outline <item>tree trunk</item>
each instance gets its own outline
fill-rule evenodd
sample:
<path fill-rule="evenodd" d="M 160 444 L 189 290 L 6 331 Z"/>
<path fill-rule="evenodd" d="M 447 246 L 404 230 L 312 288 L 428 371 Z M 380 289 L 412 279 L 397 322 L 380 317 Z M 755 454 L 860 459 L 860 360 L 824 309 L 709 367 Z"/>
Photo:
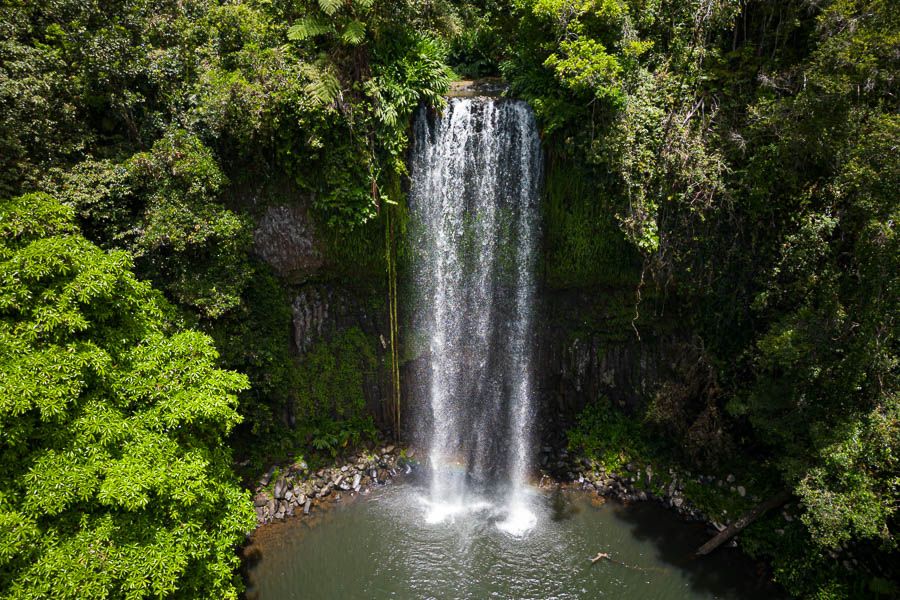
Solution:
<path fill-rule="evenodd" d="M 776 508 L 787 502 L 791 496 L 791 491 L 784 490 L 765 501 L 759 504 L 736 520 L 702 546 L 696 552 L 696 556 L 703 556 L 709 554 L 721 545 L 726 542 L 765 513 L 774 508 Z"/>

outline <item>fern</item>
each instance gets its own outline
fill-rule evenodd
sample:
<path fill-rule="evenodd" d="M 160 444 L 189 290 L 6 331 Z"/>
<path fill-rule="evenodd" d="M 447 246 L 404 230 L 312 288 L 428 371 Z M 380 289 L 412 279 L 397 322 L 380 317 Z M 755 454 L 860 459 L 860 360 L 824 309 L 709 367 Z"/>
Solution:
<path fill-rule="evenodd" d="M 330 65 L 326 62 L 321 60 L 314 65 L 304 65 L 303 70 L 304 74 L 310 79 L 309 83 L 305 86 L 304 91 L 310 95 L 318 103 L 324 105 L 333 103 L 338 97 L 341 91 L 340 82 Z"/>
<path fill-rule="evenodd" d="M 302 41 L 317 36 L 329 33 L 334 31 L 333 25 L 323 20 L 313 17 L 308 17 L 303 19 L 288 29 L 287 35 L 289 40 L 296 41 Z"/>
<path fill-rule="evenodd" d="M 353 20 L 348 23 L 341 34 L 341 39 L 344 43 L 355 46 L 361 43 L 365 37 L 366 28 L 365 24 L 358 20 Z"/>
<path fill-rule="evenodd" d="M 333 16 L 338 10 L 344 2 L 346 0 L 318 0 L 319 5 L 322 11 L 329 16 Z"/>
<path fill-rule="evenodd" d="M 316 435 L 312 441 L 312 446 L 319 450 L 328 450 L 332 455 L 336 454 L 337 448 L 339 441 L 338 437 L 330 433 L 317 430 Z"/>
<path fill-rule="evenodd" d="M 330 73 L 324 73 L 322 78 L 317 81 L 312 82 L 304 89 L 313 96 L 320 104 L 329 104 L 333 103 L 340 93 L 340 83 L 336 76 Z"/>

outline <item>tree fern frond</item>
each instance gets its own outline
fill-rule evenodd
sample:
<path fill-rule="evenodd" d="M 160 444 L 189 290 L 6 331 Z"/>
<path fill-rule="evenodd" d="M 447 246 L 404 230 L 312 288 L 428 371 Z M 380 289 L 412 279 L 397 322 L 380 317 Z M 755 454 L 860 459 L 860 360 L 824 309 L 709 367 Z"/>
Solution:
<path fill-rule="evenodd" d="M 332 24 L 324 20 L 313 17 L 307 17 L 299 21 L 294 25 L 288 29 L 287 35 L 289 40 L 296 41 L 301 41 L 309 38 L 328 33 L 333 32 L 334 28 Z"/>
<path fill-rule="evenodd" d="M 346 0 L 318 0 L 319 5 L 322 11 L 329 16 L 333 16 L 338 10 L 345 1 Z"/>
<path fill-rule="evenodd" d="M 366 27 L 365 24 L 358 20 L 353 20 L 346 25 L 341 34 L 341 40 L 345 43 L 351 45 L 359 45 L 365 38 Z"/>
<path fill-rule="evenodd" d="M 306 65 L 303 70 L 309 81 L 303 90 L 312 97 L 317 103 L 325 105 L 333 103 L 338 97 L 341 91 L 340 81 L 329 66 Z"/>

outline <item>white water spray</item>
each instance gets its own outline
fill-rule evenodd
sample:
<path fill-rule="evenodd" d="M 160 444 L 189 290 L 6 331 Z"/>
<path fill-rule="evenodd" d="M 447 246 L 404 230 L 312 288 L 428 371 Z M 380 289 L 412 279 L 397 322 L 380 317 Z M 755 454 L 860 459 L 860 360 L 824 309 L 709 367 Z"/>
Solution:
<path fill-rule="evenodd" d="M 538 194 L 542 157 L 533 113 L 524 102 L 483 98 L 453 99 L 441 115 L 432 117 L 422 108 L 416 118 L 410 201 L 414 282 L 417 292 L 414 328 L 428 345 L 429 381 L 423 387 L 430 401 L 429 456 L 433 474 L 428 518 L 436 522 L 472 511 L 466 506 L 483 507 L 483 495 L 474 489 L 501 488 L 505 493 L 505 517 L 498 527 L 511 534 L 522 535 L 535 524 L 524 491 L 529 470 L 533 415 L 533 378 L 532 374 L 534 281 L 538 227 Z"/>

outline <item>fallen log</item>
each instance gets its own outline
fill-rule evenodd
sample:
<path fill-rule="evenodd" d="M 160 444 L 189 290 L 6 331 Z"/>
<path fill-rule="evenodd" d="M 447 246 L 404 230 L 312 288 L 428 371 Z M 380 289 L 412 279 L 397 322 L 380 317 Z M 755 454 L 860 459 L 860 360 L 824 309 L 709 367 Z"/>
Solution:
<path fill-rule="evenodd" d="M 696 556 L 704 556 L 710 553 L 733 537 L 768 511 L 778 507 L 787 502 L 791 496 L 791 491 L 784 490 L 764 501 L 739 517 L 711 539 L 700 547 L 696 552 Z"/>

